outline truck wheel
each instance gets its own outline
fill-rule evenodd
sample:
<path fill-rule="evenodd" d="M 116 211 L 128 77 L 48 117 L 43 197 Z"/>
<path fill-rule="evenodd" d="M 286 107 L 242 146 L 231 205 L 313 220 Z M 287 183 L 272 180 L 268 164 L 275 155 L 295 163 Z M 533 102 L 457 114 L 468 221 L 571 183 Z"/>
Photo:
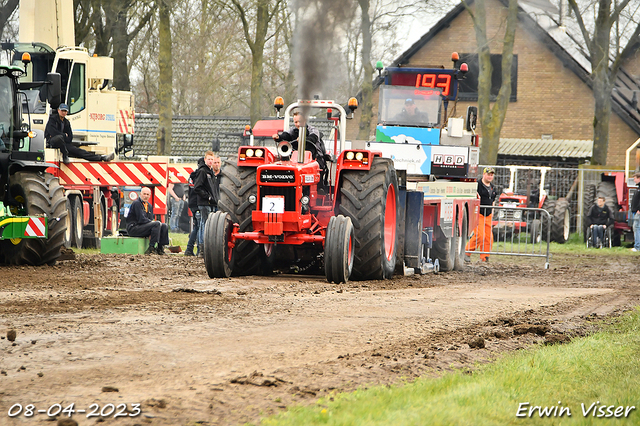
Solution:
<path fill-rule="evenodd" d="M 64 246 L 69 249 L 73 244 L 74 231 L 73 208 L 73 200 L 68 197 L 65 204 L 65 208 L 67 212 L 66 219 L 65 217 L 66 228 L 64 240 Z"/>
<path fill-rule="evenodd" d="M 66 199 L 63 187 L 59 185 L 57 178 L 47 173 L 39 173 L 22 171 L 14 174 L 10 181 L 10 190 L 12 195 L 19 204 L 18 206 L 11 206 L 12 215 L 33 215 L 46 216 L 48 220 L 48 239 L 38 239 L 0 240 L 0 260 L 7 264 L 16 265 L 30 265 L 37 266 L 45 264 L 53 265 L 60 254 L 60 248 L 64 245 L 67 220 Z"/>
<path fill-rule="evenodd" d="M 229 213 L 231 222 L 239 224 L 239 232 L 253 232 L 252 213 L 257 204 L 249 202 L 249 196 L 257 196 L 257 171 L 255 167 L 238 167 L 235 158 L 226 161 L 221 170 L 220 197 L 217 208 L 221 211 Z M 234 269 L 235 275 L 267 275 L 272 272 L 273 256 L 275 250 L 271 249 L 270 257 L 265 252 L 265 247 L 248 240 L 238 240 L 235 250 L 237 262 Z"/>
<path fill-rule="evenodd" d="M 226 278 L 230 276 L 234 267 L 235 252 L 234 248 L 229 246 L 233 224 L 228 213 L 218 211 L 209 215 L 204 231 L 204 262 L 209 278 Z"/>
<path fill-rule="evenodd" d="M 351 219 L 342 215 L 331 217 L 328 225 L 326 234 L 324 255 L 325 269 L 325 274 L 328 282 L 334 282 L 338 284 L 347 282 L 352 272 L 354 256 L 354 230 Z"/>
<path fill-rule="evenodd" d="M 83 202 L 81 197 L 74 197 L 73 206 L 73 233 L 74 231 L 73 240 L 73 246 L 77 248 L 82 248 L 83 242 L 84 218 Z"/>
<path fill-rule="evenodd" d="M 455 267 L 456 257 L 458 249 L 458 231 L 454 229 L 454 233 L 452 237 L 446 237 L 439 227 L 438 230 L 438 238 L 433 240 L 432 259 L 439 259 L 440 271 L 447 272 L 452 271 Z M 463 246 L 462 250 L 464 250 Z"/>
<path fill-rule="evenodd" d="M 557 243 L 564 244 L 569 239 L 570 231 L 570 224 L 571 212 L 568 200 L 564 198 L 561 198 L 557 200 L 556 199 L 554 211 L 552 218 L 551 231 L 551 239 Z"/>
<path fill-rule="evenodd" d="M 392 278 L 396 263 L 398 186 L 397 176 L 391 159 L 374 157 L 370 171 L 363 171 L 345 170 L 341 175 L 340 201 L 339 212 L 351 219 L 354 228 L 355 238 L 355 253 L 352 278 L 357 280 L 386 279 Z"/>
<path fill-rule="evenodd" d="M 463 207 L 462 218 L 462 230 L 460 231 L 456 225 L 456 232 L 457 236 L 456 241 L 456 251 L 454 261 L 454 270 L 460 271 L 464 270 L 464 266 L 465 246 L 467 242 L 468 238 L 468 222 L 467 211 Z"/>

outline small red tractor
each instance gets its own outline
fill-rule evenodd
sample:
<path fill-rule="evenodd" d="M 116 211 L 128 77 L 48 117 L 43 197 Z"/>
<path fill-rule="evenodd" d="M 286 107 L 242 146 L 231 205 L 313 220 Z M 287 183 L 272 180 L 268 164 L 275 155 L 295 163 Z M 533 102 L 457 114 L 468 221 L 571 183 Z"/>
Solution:
<path fill-rule="evenodd" d="M 510 175 L 508 187 L 504 189 L 498 198 L 498 205 L 506 209 L 495 208 L 492 223 L 495 240 L 508 240 L 513 235 L 522 232 L 530 232 L 534 241 L 539 242 L 546 234 L 542 231 L 548 227 L 544 223 L 544 217 L 534 211 L 519 211 L 518 208 L 537 208 L 546 210 L 549 214 L 551 240 L 560 243 L 564 243 L 568 240 L 570 232 L 570 208 L 568 198 L 560 198 L 556 200 L 549 199 L 545 186 L 545 177 L 551 167 L 517 166 L 509 166 Z M 532 189 L 528 178 L 526 187 L 522 188 L 518 186 L 521 181 L 518 176 L 519 173 L 530 171 L 539 172 L 540 176 L 539 187 Z"/>
<path fill-rule="evenodd" d="M 297 107 L 322 108 L 327 111 L 327 118 L 334 121 L 333 141 L 338 157 L 329 162 L 331 169 L 328 185 L 321 184 L 321 167 L 302 143 L 296 152 L 289 141 L 280 142 L 275 153 L 265 147 L 253 146 L 241 146 L 237 161 L 227 161 L 223 167 L 218 206 L 220 210 L 210 215 L 205 226 L 205 266 L 210 277 L 227 277 L 233 274 L 270 274 L 278 257 L 284 259 L 297 271 L 320 271 L 323 263 L 327 281 L 338 283 L 346 282 L 352 275 L 359 279 L 384 279 L 392 277 L 396 263 L 396 242 L 398 191 L 398 182 L 392 160 L 372 151 L 347 149 L 344 138 L 347 114 L 342 106 L 326 99 L 295 102 L 287 108 L 280 124 L 288 131 L 290 112 Z M 353 98 L 348 105 L 354 110 L 358 105 Z M 356 251 L 356 237 L 360 242 L 360 246 Z M 359 262 L 353 261 L 357 250 Z"/>

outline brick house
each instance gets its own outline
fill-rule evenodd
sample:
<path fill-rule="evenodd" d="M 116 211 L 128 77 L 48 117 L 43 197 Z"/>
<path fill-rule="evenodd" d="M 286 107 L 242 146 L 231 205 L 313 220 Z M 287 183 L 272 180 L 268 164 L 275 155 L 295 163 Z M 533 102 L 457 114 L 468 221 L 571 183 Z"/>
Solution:
<path fill-rule="evenodd" d="M 579 164 L 590 157 L 593 137 L 594 101 L 588 75 L 588 62 L 578 50 L 564 43 L 562 31 L 551 18 L 532 6 L 520 5 L 514 50 L 513 87 L 511 100 L 502 130 L 498 162 L 551 163 L 556 166 Z M 473 69 L 472 62 L 477 49 L 473 24 L 463 5 L 459 4 L 418 41 L 388 66 L 452 66 L 450 56 L 453 51 L 459 52 L 462 58 L 470 59 L 470 75 Z M 613 98 L 607 166 L 624 167 L 625 150 L 640 137 L 640 116 L 637 105 L 632 105 L 633 90 L 639 90 L 640 56 L 638 52 L 621 71 Z M 500 41 L 504 30 L 506 11 L 502 0 L 486 0 L 489 39 L 494 39 L 490 49 L 495 58 L 494 64 L 499 64 L 502 48 Z M 456 116 L 463 116 L 468 105 L 478 105 L 471 85 L 460 93 Z M 357 139 L 359 114 L 356 110 L 356 117 L 348 123 L 347 139 Z M 376 78 L 373 95 L 374 117 L 371 128 L 374 135 L 378 105 L 378 85 L 381 81 Z M 557 149 L 558 145 L 564 146 L 563 152 L 573 152 L 572 157 L 566 157 Z"/>

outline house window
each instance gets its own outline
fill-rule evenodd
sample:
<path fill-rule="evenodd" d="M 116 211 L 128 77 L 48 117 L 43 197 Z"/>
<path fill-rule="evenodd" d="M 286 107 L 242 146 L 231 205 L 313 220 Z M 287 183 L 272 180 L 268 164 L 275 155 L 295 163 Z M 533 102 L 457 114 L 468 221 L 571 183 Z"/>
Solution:
<path fill-rule="evenodd" d="M 478 83 L 479 69 L 478 54 L 464 53 L 460 55 L 460 63 L 467 62 L 469 70 L 464 80 L 459 81 L 458 99 L 468 101 L 478 101 Z M 492 66 L 491 91 L 491 101 L 495 101 L 502 83 L 502 55 L 496 54 L 491 54 L 490 57 Z M 510 101 L 513 102 L 517 101 L 517 71 L 518 59 L 517 55 L 513 55 L 511 75 L 511 90 Z"/>

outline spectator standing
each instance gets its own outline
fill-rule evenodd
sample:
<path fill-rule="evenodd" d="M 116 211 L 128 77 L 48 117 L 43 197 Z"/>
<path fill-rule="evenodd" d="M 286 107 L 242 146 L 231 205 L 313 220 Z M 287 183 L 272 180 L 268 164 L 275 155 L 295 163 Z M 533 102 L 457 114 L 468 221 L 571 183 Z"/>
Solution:
<path fill-rule="evenodd" d="M 587 215 L 589 221 L 589 225 L 592 231 L 594 247 L 602 248 L 604 239 L 604 233 L 607 227 L 613 225 L 613 216 L 611 211 L 608 206 L 607 207 L 605 197 L 598 197 L 597 201 L 590 209 Z"/>
<path fill-rule="evenodd" d="M 465 248 L 466 254 L 465 260 L 469 261 L 469 251 L 478 251 L 487 252 L 491 251 L 493 242 L 492 221 L 492 209 L 488 207 L 481 207 L 478 218 L 478 224 Z M 478 180 L 478 186 L 477 193 L 480 199 L 480 206 L 493 206 L 497 194 L 494 186 L 492 182 L 495 174 L 495 169 L 492 167 L 484 167 L 482 178 Z M 480 257 L 483 262 L 488 262 L 489 258 L 489 254 L 480 254 Z"/>
<path fill-rule="evenodd" d="M 634 246 L 631 250 L 635 252 L 640 252 L 640 172 L 636 172 L 634 175 L 634 181 L 636 185 L 636 190 L 632 199 L 630 207 L 632 226 L 634 234 Z"/>
<path fill-rule="evenodd" d="M 198 237 L 198 244 L 204 249 L 204 231 L 206 223 L 210 213 L 217 211 L 217 204 L 219 196 L 219 188 L 221 160 L 211 151 L 206 151 L 204 158 L 205 164 L 199 168 L 194 186 L 194 190 L 196 194 L 198 207 L 200 214 L 200 229 Z M 203 257 L 204 251 L 199 250 L 198 256 Z"/>
<path fill-rule="evenodd" d="M 149 237 L 150 241 L 149 247 L 145 252 L 145 256 L 154 253 L 164 256 L 164 246 L 169 244 L 168 229 L 167 225 L 156 220 L 154 220 L 153 209 L 149 202 L 151 195 L 151 189 L 148 187 L 143 187 L 137 200 L 132 203 L 127 218 L 127 231 L 129 236 L 134 237 Z"/>
<path fill-rule="evenodd" d="M 198 240 L 200 224 L 201 219 L 197 201 L 197 196 L 194 189 L 198 173 L 199 168 L 205 165 L 204 156 L 198 160 L 198 167 L 190 174 L 188 182 L 189 189 L 188 190 L 188 206 L 192 214 L 193 225 L 190 234 L 185 254 L 185 256 L 195 256 L 194 247 Z M 201 244 L 198 244 L 198 254 L 203 251 Z"/>
<path fill-rule="evenodd" d="M 168 188 L 168 192 L 170 196 L 170 203 L 171 213 L 169 225 L 171 232 L 179 232 L 180 218 L 182 214 L 185 203 L 185 191 L 183 185 L 179 184 L 169 183 Z"/>

